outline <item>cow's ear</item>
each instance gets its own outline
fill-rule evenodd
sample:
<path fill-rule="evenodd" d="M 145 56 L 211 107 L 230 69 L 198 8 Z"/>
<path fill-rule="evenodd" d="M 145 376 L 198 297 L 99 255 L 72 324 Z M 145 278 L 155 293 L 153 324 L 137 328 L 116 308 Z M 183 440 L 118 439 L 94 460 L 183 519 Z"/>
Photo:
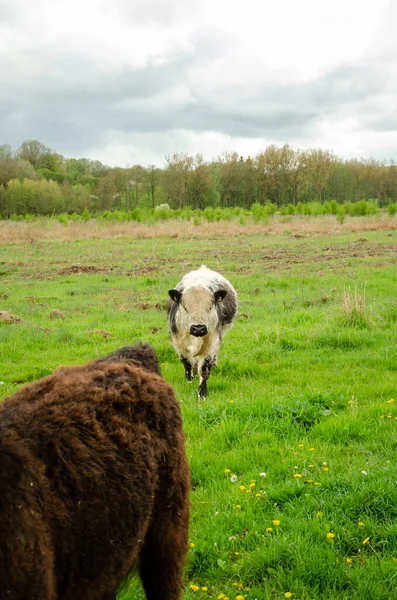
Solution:
<path fill-rule="evenodd" d="M 214 291 L 215 302 L 222 302 L 222 301 L 225 297 L 227 295 L 227 291 L 225 290 L 219 290 L 215 292 Z"/>
<path fill-rule="evenodd" d="M 181 298 L 182 294 L 179 290 L 175 289 L 171 289 L 173 290 L 169 290 L 168 293 L 171 298 L 174 302 L 179 303 Z"/>

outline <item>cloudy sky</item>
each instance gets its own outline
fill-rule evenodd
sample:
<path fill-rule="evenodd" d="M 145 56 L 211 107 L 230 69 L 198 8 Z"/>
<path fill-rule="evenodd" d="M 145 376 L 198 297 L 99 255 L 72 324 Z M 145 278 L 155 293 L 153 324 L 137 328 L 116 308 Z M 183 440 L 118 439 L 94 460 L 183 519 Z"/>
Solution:
<path fill-rule="evenodd" d="M 16 149 L 24 139 L 37 139 L 65 156 L 90 157 L 110 165 L 163 164 L 165 155 L 175 152 L 202 153 L 209 161 L 227 149 L 251 155 L 271 144 L 328 149 L 343 157 L 397 158 L 397 2 L 387 0 L 152 0 L 0 0 L 0 143 L 9 143 Z"/>

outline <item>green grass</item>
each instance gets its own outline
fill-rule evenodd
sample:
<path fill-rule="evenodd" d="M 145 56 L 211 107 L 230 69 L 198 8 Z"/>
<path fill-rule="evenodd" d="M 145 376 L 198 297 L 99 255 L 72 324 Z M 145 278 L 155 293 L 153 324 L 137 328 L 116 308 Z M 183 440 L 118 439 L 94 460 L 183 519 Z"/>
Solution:
<path fill-rule="evenodd" d="M 223 593 L 231 600 L 240 595 L 252 600 L 281 599 L 290 591 L 294 600 L 338 599 L 355 600 L 381 600 L 397 598 L 397 354 L 396 245 L 387 230 L 329 236 L 243 235 L 189 239 L 120 239 L 53 241 L 6 245 L 0 248 L 0 308 L 22 318 L 24 323 L 0 324 L 1 397 L 12 394 L 22 383 L 40 378 L 60 365 L 81 363 L 138 340 L 150 341 L 157 351 L 165 378 L 174 386 L 182 407 L 192 478 L 190 548 L 187 562 L 185 599 L 217 597 Z M 240 316 L 224 339 L 217 369 L 210 375 L 208 400 L 197 405 L 196 384 L 188 384 L 169 340 L 164 309 L 168 291 L 185 272 L 203 263 L 227 276 L 239 292 Z M 119 600 L 145 597 L 134 577 L 120 589 Z"/>

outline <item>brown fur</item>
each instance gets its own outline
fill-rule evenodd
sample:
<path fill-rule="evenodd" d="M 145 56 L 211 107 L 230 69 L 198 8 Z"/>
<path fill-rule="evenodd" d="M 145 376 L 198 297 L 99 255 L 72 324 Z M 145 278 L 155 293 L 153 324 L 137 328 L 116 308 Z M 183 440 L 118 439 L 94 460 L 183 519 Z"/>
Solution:
<path fill-rule="evenodd" d="M 52 375 L 21 389 L 0 406 L 0 600 L 114 600 L 121 582 L 137 563 L 148 600 L 179 600 L 181 596 L 181 578 L 187 549 L 189 473 L 185 450 L 180 409 L 171 387 L 155 372 L 160 370 L 154 351 L 148 345 L 127 348 L 87 365 L 60 369 Z"/>

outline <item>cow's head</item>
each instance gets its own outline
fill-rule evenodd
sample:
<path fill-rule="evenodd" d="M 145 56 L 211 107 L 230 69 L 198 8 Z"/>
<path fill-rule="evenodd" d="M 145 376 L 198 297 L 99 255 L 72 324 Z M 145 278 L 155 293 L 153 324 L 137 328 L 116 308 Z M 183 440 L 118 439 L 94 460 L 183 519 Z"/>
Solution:
<path fill-rule="evenodd" d="M 184 292 L 174 289 L 168 291 L 171 298 L 178 306 L 175 316 L 179 331 L 187 331 L 192 335 L 196 337 L 202 337 L 217 328 L 218 322 L 218 312 L 217 305 L 222 302 L 228 292 L 222 289 L 212 292 L 205 288 L 198 286 L 189 288 Z"/>

